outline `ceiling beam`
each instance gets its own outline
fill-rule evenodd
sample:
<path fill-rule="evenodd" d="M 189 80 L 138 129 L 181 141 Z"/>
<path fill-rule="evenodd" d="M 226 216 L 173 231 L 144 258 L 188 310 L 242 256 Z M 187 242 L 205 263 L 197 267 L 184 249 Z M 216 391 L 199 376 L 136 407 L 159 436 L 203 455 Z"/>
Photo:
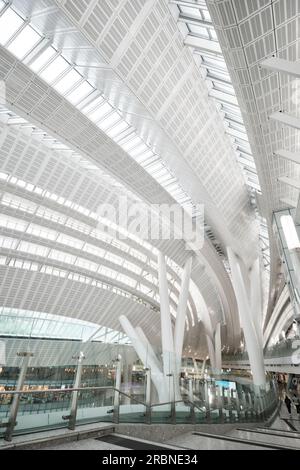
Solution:
<path fill-rule="evenodd" d="M 291 161 L 297 164 L 300 164 L 300 152 L 296 153 L 294 153 L 288 150 L 282 149 L 281 149 L 274 152 L 274 156 L 277 156 Z"/>
<path fill-rule="evenodd" d="M 282 176 L 284 177 L 279 177 L 278 180 L 280 182 L 288 185 L 299 190 L 300 190 L 300 181 L 286 176 Z"/>
<path fill-rule="evenodd" d="M 197 9 L 202 8 L 208 9 L 207 8 L 207 6 L 205 0 L 199 0 L 196 4 L 194 1 L 182 0 L 170 0 L 169 3 L 172 4 L 176 4 L 176 5 L 188 7 Z"/>
<path fill-rule="evenodd" d="M 282 59 L 276 57 L 272 57 L 265 60 L 260 63 L 260 67 L 265 69 L 290 75 L 297 78 L 300 78 L 300 63 L 298 62 L 294 62 Z"/>
<path fill-rule="evenodd" d="M 295 224 L 298 225 L 300 224 L 300 195 L 299 193 L 298 201 L 294 217 Z"/>
<path fill-rule="evenodd" d="M 288 198 L 281 198 L 280 201 L 282 203 L 288 207 L 294 208 L 297 207 L 297 203 L 292 200 Z"/>
<path fill-rule="evenodd" d="M 185 45 L 191 47 L 204 51 L 206 51 L 214 53 L 220 55 L 222 55 L 222 51 L 220 46 L 218 42 L 213 41 L 188 34 L 185 39 L 184 42 Z"/>
<path fill-rule="evenodd" d="M 212 23 L 204 20 L 198 19 L 194 17 L 191 17 L 186 15 L 180 14 L 178 21 L 180 22 L 192 24 L 198 26 L 202 26 L 206 28 L 214 29 L 214 27 Z"/>
<path fill-rule="evenodd" d="M 279 111 L 274 113 L 273 113 L 269 116 L 270 120 L 273 120 L 293 128 L 300 130 L 300 119 L 283 112 Z"/>

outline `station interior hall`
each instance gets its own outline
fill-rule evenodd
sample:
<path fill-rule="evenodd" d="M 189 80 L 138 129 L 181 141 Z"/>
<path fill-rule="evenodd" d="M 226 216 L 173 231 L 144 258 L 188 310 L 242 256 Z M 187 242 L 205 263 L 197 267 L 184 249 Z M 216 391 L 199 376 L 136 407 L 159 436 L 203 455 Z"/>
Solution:
<path fill-rule="evenodd" d="M 300 450 L 300 0 L 0 0 L 0 450 L 90 450 L 187 452 L 197 450 Z"/>

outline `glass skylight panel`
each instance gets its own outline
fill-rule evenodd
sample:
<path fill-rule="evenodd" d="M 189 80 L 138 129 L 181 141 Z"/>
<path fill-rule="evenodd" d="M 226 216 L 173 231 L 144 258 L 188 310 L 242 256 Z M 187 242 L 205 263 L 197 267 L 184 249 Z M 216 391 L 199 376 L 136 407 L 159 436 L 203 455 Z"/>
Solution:
<path fill-rule="evenodd" d="M 125 151 L 128 152 L 131 150 L 129 149 L 133 149 L 142 143 L 143 143 L 140 137 L 136 136 L 136 133 L 133 138 L 131 138 L 128 142 L 124 143 L 120 143 L 120 144 Z"/>
<path fill-rule="evenodd" d="M 238 157 L 238 161 L 242 164 L 250 168 L 251 168 L 256 171 L 256 167 L 254 161 L 252 161 L 243 157 L 241 153 Z"/>
<path fill-rule="evenodd" d="M 49 248 L 39 245 L 25 241 L 20 241 L 19 245 L 17 246 L 17 250 L 20 251 L 31 254 L 44 257 L 48 255 L 49 249 Z"/>
<path fill-rule="evenodd" d="M 97 272 L 99 265 L 96 263 L 95 263 L 83 258 L 79 258 L 75 261 L 75 265 L 84 269 L 91 270 L 89 271 Z"/>
<path fill-rule="evenodd" d="M 113 263 L 120 265 L 122 265 L 123 261 L 123 257 L 122 259 L 121 257 L 109 252 L 107 252 L 105 256 L 106 259 Z"/>
<path fill-rule="evenodd" d="M 128 128 L 123 131 L 120 135 L 115 137 L 114 140 L 114 141 L 120 145 L 121 145 L 122 141 L 124 143 L 130 139 L 135 135 L 134 129 L 130 126 L 128 126 Z"/>
<path fill-rule="evenodd" d="M 88 115 L 89 119 L 96 123 L 97 123 L 113 110 L 112 106 L 103 100 L 103 104 L 98 108 L 92 112 L 88 114 L 87 114 L 85 110 L 83 112 Z"/>
<path fill-rule="evenodd" d="M 132 157 L 136 157 L 143 153 L 147 152 L 149 149 L 149 148 L 146 144 L 142 143 L 137 147 L 136 147 L 132 150 L 129 151 L 129 152 Z M 154 154 L 151 151 L 152 155 Z"/>
<path fill-rule="evenodd" d="M 250 154 L 243 152 L 238 146 L 237 151 L 238 153 L 239 151 L 239 156 L 240 158 L 244 158 L 247 161 L 253 163 L 254 167 L 255 165 L 254 160 L 252 154 Z"/>
<path fill-rule="evenodd" d="M 244 125 L 234 122 L 232 120 L 228 120 L 230 121 L 226 121 L 229 123 L 229 127 L 233 129 L 242 133 L 246 134 L 247 137 L 247 135 L 246 130 L 244 126 Z"/>
<path fill-rule="evenodd" d="M 98 96 L 97 98 L 92 99 L 89 103 L 84 106 L 83 105 L 82 112 L 86 115 L 93 111 L 102 104 L 103 104 L 105 100 L 104 99 L 102 96 Z"/>
<path fill-rule="evenodd" d="M 57 243 L 60 243 L 65 245 L 70 246 L 77 249 L 82 249 L 83 244 L 84 242 L 80 240 L 70 236 L 62 234 L 60 234 L 57 239 Z"/>
<path fill-rule="evenodd" d="M 71 103 L 75 105 L 79 103 L 84 99 L 90 95 L 94 89 L 87 81 L 84 81 L 73 91 L 68 95 L 68 99 Z"/>
<path fill-rule="evenodd" d="M 54 259 L 65 263 L 74 265 L 76 260 L 76 256 L 62 252 L 63 251 L 53 250 L 55 249 L 51 250 L 48 256 L 49 259 Z"/>
<path fill-rule="evenodd" d="M 214 29 L 210 29 L 210 35 L 212 39 L 212 40 L 217 41 L 218 41 L 218 38 L 215 30 Z"/>
<path fill-rule="evenodd" d="M 82 78 L 81 76 L 76 70 L 72 69 L 57 82 L 54 86 L 54 87 L 57 91 L 63 95 L 64 95 L 74 87 Z"/>
<path fill-rule="evenodd" d="M 236 137 L 240 139 L 240 140 L 244 140 L 246 142 L 248 141 L 247 134 L 244 133 L 236 130 L 234 129 L 230 126 L 228 126 L 226 130 L 227 133 Z"/>
<path fill-rule="evenodd" d="M 98 124 L 101 129 L 105 131 L 105 130 L 110 128 L 115 124 L 121 120 L 121 116 L 115 111 L 113 111 L 109 116 Z"/>
<path fill-rule="evenodd" d="M 161 162 L 157 162 L 146 166 L 144 167 L 152 174 L 154 174 L 156 171 L 161 170 L 165 168 L 163 164 Z"/>
<path fill-rule="evenodd" d="M 127 129 L 129 128 L 129 124 L 126 122 L 122 120 L 121 122 L 117 124 L 107 131 L 108 135 L 112 138 L 113 138 L 117 136 Z"/>
<path fill-rule="evenodd" d="M 104 257 L 106 252 L 103 249 L 90 244 L 85 244 L 83 248 L 83 250 L 89 253 L 102 258 Z"/>
<path fill-rule="evenodd" d="M 69 63 L 61 56 L 58 56 L 43 70 L 40 76 L 43 79 L 48 83 L 52 83 L 64 72 L 70 67 Z"/>
<path fill-rule="evenodd" d="M 216 69 L 221 70 L 226 72 L 227 71 L 227 67 L 224 61 L 225 60 L 220 60 L 219 58 L 215 57 L 210 57 L 205 54 L 203 54 L 204 58 L 203 63 L 203 65 Z"/>
<path fill-rule="evenodd" d="M 54 57 L 57 53 L 54 48 L 50 46 L 45 49 L 30 65 L 30 67 L 33 71 L 38 72 L 48 64 Z"/>
<path fill-rule="evenodd" d="M 207 69 L 208 73 L 207 78 L 211 79 L 212 80 L 217 80 L 224 81 L 230 83 L 231 83 L 230 75 L 227 72 L 218 70 L 211 69 Z"/>
<path fill-rule="evenodd" d="M 189 29 L 192 34 L 206 38 L 209 38 L 209 34 L 207 28 L 204 27 L 199 25 L 199 26 L 194 24 L 188 23 L 188 25 Z"/>
<path fill-rule="evenodd" d="M 201 9 L 201 12 L 205 21 L 212 22 L 212 21 L 209 11 L 206 9 Z"/>
<path fill-rule="evenodd" d="M 41 39 L 41 37 L 31 26 L 27 25 L 17 36 L 11 43 L 8 48 L 8 50 L 21 60 L 34 48 Z"/>
<path fill-rule="evenodd" d="M 0 246 L 1 248 L 10 249 L 15 249 L 17 245 L 17 240 L 13 238 L 5 237 L 1 236 L 0 239 Z"/>
<path fill-rule="evenodd" d="M 107 266 L 100 266 L 98 270 L 99 274 L 110 278 L 115 279 L 118 273 L 115 271 L 106 267 Z"/>
<path fill-rule="evenodd" d="M 10 8 L 8 8 L 3 14 L 0 18 L 0 43 L 1 45 L 5 45 L 14 35 L 20 28 L 24 23 L 23 19 L 18 15 Z"/>
<path fill-rule="evenodd" d="M 214 87 L 215 89 L 225 93 L 232 94 L 230 95 L 235 96 L 235 92 L 234 91 L 233 86 L 227 83 L 223 83 L 218 81 L 213 81 Z"/>
<path fill-rule="evenodd" d="M 147 151 L 140 155 L 139 155 L 135 158 L 137 162 L 141 163 L 145 162 L 149 159 L 150 160 L 159 158 L 158 157 L 157 155 L 153 153 L 153 151 L 148 148 L 147 147 Z"/>
<path fill-rule="evenodd" d="M 201 20 L 202 18 L 200 12 L 201 11 L 197 8 L 190 7 L 188 6 L 180 5 L 180 9 L 181 13 L 187 16 L 194 17 Z"/>
<path fill-rule="evenodd" d="M 25 124 L 26 122 L 27 121 L 22 118 L 16 117 L 14 116 L 10 118 L 9 119 L 7 122 L 8 125 L 16 125 Z"/>
<path fill-rule="evenodd" d="M 234 105 L 238 105 L 237 99 L 235 95 L 232 95 L 227 92 L 222 91 L 212 88 L 214 89 L 211 89 L 209 94 L 215 98 L 222 103 L 226 103 Z"/>
<path fill-rule="evenodd" d="M 165 187 L 172 179 L 169 172 L 165 169 L 161 171 L 161 172 L 157 177 L 157 181 Z"/>
<path fill-rule="evenodd" d="M 221 111 L 224 112 L 225 112 L 225 114 L 224 118 L 229 121 L 232 121 L 238 123 L 243 124 L 244 121 L 243 120 L 242 116 L 239 114 L 233 114 L 235 113 L 225 111 L 225 110 L 222 106 Z"/>
<path fill-rule="evenodd" d="M 100 95 L 98 91 L 88 83 L 80 73 L 76 71 L 66 59 L 53 48 L 55 47 L 51 46 L 45 49 L 30 65 L 35 72 L 40 73 L 41 78 L 53 85 L 55 89 L 72 103 L 78 106 L 79 103 L 86 98 L 90 102 L 79 109 L 109 135 L 127 151 L 132 150 L 131 155 L 133 158 L 148 150 L 148 147 L 136 133 L 135 129 L 123 120 L 120 114 Z M 18 43 L 17 38 L 12 41 L 11 47 L 21 59 L 28 53 L 41 38 L 31 26 L 26 25 L 18 36 Z M 20 26 L 25 25 L 25 21 L 13 12 L 12 15 L 17 26 L 16 31 L 20 29 Z M 45 139 L 49 140 L 50 144 L 59 145 L 56 140 L 45 135 Z M 94 164 L 87 169 L 97 169 Z M 94 94 L 99 97 L 93 99 Z M 196 10 L 196 16 L 200 11 Z M 140 143 L 140 149 L 136 148 Z"/>
<path fill-rule="evenodd" d="M 123 274 L 119 273 L 118 274 L 117 279 L 121 282 L 127 285 L 132 287 L 136 287 L 136 285 L 137 281 Z"/>
<path fill-rule="evenodd" d="M 55 231 L 35 224 L 31 224 L 26 228 L 26 233 L 53 241 L 57 239 L 58 234 L 59 233 Z"/>

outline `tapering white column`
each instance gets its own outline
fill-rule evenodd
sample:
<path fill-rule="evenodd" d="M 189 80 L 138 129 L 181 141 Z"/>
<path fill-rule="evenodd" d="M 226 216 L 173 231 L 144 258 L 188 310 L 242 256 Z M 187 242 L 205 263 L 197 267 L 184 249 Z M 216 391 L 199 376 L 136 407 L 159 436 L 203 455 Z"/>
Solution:
<path fill-rule="evenodd" d="M 164 255 L 159 251 L 158 258 L 158 277 L 159 283 L 160 305 L 161 327 L 162 348 L 163 362 L 163 369 L 165 377 L 169 380 L 166 381 L 168 392 L 170 401 L 175 394 L 174 385 L 176 386 L 177 378 L 175 361 L 175 357 L 173 335 L 170 311 L 169 298 L 166 264 Z"/>
<path fill-rule="evenodd" d="M 261 387 L 265 387 L 266 381 L 264 363 L 263 351 L 258 338 L 254 324 L 251 309 L 249 303 L 249 298 L 246 291 L 239 264 L 236 256 L 229 246 L 227 250 L 231 271 L 233 285 L 238 305 L 239 313 L 245 337 L 254 384 Z"/>
<path fill-rule="evenodd" d="M 159 399 L 161 403 L 168 401 L 169 397 L 168 388 L 166 385 L 167 382 L 161 370 L 157 368 L 157 366 L 151 359 L 147 352 L 146 348 L 144 344 L 139 338 L 135 330 L 128 319 L 128 318 L 123 315 L 119 317 L 119 319 L 125 333 L 130 339 L 135 350 L 138 356 L 143 363 L 145 367 L 151 369 L 151 378 L 156 389 Z"/>
<path fill-rule="evenodd" d="M 215 353 L 215 351 L 213 341 L 209 334 L 206 334 L 206 337 L 208 349 L 208 353 L 210 360 L 211 371 L 214 373 L 216 368 Z"/>
<path fill-rule="evenodd" d="M 198 375 L 200 375 L 200 373 L 198 365 L 196 360 L 194 359 L 196 358 L 193 358 L 193 362 L 195 373 Z"/>
<path fill-rule="evenodd" d="M 183 346 L 184 339 L 185 325 L 187 306 L 189 291 L 189 287 L 193 260 L 192 255 L 186 262 L 183 271 L 182 275 L 181 288 L 180 292 L 175 325 L 174 341 L 176 360 L 176 366 L 178 375 L 179 375 L 181 366 L 181 362 Z"/>
<path fill-rule="evenodd" d="M 204 378 L 205 368 L 206 367 L 207 355 L 203 361 L 201 371 L 200 377 L 203 378 Z"/>
<path fill-rule="evenodd" d="M 222 362 L 221 343 L 221 323 L 217 323 L 215 332 L 214 336 L 215 350 L 216 372 L 217 374 L 221 373 L 222 366 Z"/>
<path fill-rule="evenodd" d="M 147 356 L 148 357 L 152 359 L 150 359 L 157 367 L 157 369 L 161 369 L 161 365 L 149 341 L 141 327 L 136 327 L 135 330 L 139 339 L 143 342 L 146 348 Z"/>
<path fill-rule="evenodd" d="M 292 264 L 292 265 L 294 269 L 295 276 L 297 280 L 299 291 L 300 289 L 300 248 L 294 248 L 290 250 L 289 251 L 290 256 Z"/>
<path fill-rule="evenodd" d="M 297 230 L 293 219 L 291 215 L 284 215 L 280 217 L 281 225 L 289 252 L 292 265 L 297 282 L 298 286 L 298 289 L 300 289 L 300 261 L 299 257 L 300 247 L 300 243 Z"/>
<path fill-rule="evenodd" d="M 251 292 L 250 297 L 251 309 L 253 317 L 253 320 L 257 335 L 261 348 L 263 348 L 263 340 L 262 317 L 262 304 L 261 285 L 260 262 L 258 257 L 254 262 L 251 268 L 250 273 L 250 280 Z"/>

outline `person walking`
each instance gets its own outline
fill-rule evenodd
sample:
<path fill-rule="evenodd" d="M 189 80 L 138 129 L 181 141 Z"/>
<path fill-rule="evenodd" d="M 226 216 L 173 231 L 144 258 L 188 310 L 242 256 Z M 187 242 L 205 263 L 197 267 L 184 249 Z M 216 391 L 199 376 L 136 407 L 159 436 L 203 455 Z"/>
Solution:
<path fill-rule="evenodd" d="M 288 396 L 287 394 L 285 397 L 285 401 L 284 399 L 289 415 L 290 418 L 291 416 L 291 401 L 289 397 Z"/>
<path fill-rule="evenodd" d="M 295 392 L 293 399 L 293 403 L 296 409 L 297 414 L 299 419 L 300 419 L 300 400 L 296 393 Z"/>

